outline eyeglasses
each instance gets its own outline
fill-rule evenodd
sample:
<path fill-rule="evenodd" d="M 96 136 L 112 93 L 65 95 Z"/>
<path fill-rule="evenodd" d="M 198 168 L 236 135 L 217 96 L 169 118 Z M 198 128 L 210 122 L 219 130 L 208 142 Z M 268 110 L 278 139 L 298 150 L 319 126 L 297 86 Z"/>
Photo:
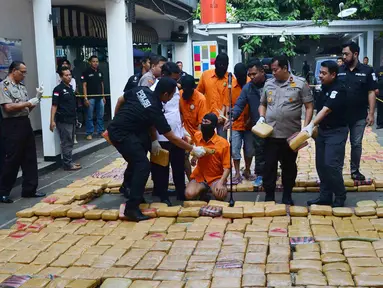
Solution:
<path fill-rule="evenodd" d="M 15 70 L 18 71 L 22 74 L 25 75 L 27 75 L 27 71 Z"/>

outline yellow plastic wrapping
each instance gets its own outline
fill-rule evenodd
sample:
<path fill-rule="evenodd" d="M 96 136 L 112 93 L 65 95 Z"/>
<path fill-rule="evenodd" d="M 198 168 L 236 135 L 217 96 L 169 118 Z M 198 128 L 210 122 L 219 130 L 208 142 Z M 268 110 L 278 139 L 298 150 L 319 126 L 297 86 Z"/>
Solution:
<path fill-rule="evenodd" d="M 234 219 L 243 218 L 243 208 L 241 207 L 224 207 L 223 210 L 223 217 L 228 218 Z"/>
<path fill-rule="evenodd" d="M 119 216 L 119 210 L 115 209 L 110 209 L 112 210 L 107 210 L 102 213 L 102 219 L 106 221 L 114 221 L 118 220 Z"/>
<path fill-rule="evenodd" d="M 154 155 L 151 153 L 150 157 L 150 161 L 155 164 L 165 167 L 167 167 L 169 164 L 169 151 L 164 149 L 160 149 L 160 151 L 158 155 Z"/>
<path fill-rule="evenodd" d="M 95 210 L 91 210 L 84 213 L 84 215 L 85 219 L 90 220 L 97 220 L 101 219 L 102 215 L 105 211 L 106 210 L 97 209 L 93 209 Z"/>
<path fill-rule="evenodd" d="M 328 216 L 332 216 L 332 208 L 331 206 L 323 205 L 311 205 L 310 207 L 310 211 L 311 215 L 317 215 Z"/>
<path fill-rule="evenodd" d="M 307 207 L 297 206 L 292 206 L 289 208 L 290 212 L 290 216 L 295 217 L 306 217 L 308 215 L 308 211 Z"/>
<path fill-rule="evenodd" d="M 351 208 L 347 207 L 335 207 L 337 208 L 333 208 L 333 214 L 334 216 L 345 217 L 349 217 L 353 215 L 353 212 Z"/>
<path fill-rule="evenodd" d="M 378 276 L 362 275 L 358 275 L 354 277 L 355 281 L 355 284 L 358 286 L 381 287 L 382 286 L 383 280 L 383 276 Z"/>
<path fill-rule="evenodd" d="M 286 209 L 286 205 L 284 204 L 278 204 L 274 205 L 269 205 L 265 207 L 265 216 L 267 217 L 282 216 L 287 215 Z"/>
<path fill-rule="evenodd" d="M 120 278 L 114 278 L 112 279 L 106 279 L 103 283 L 100 288 L 127 288 L 132 284 L 132 280 L 128 279 Z"/>
<path fill-rule="evenodd" d="M 292 285 L 291 281 L 291 277 L 290 274 L 270 274 L 268 275 L 267 276 L 267 286 L 276 287 L 281 287 L 285 286 L 288 287 Z"/>
<path fill-rule="evenodd" d="M 273 127 L 265 123 L 259 123 L 253 126 L 251 131 L 256 135 L 261 138 L 266 138 L 270 136 L 271 135 L 273 131 Z"/>
<path fill-rule="evenodd" d="M 336 270 L 332 270 L 325 273 L 325 274 L 327 278 L 328 282 L 329 285 L 340 286 L 354 286 L 354 282 L 350 273 L 348 272 L 344 272 Z"/>
<path fill-rule="evenodd" d="M 346 263 L 342 262 L 338 262 L 336 263 L 330 263 L 323 265 L 323 272 L 325 272 L 333 270 L 337 270 L 345 272 L 349 272 L 350 270 L 350 266 Z"/>
<path fill-rule="evenodd" d="M 298 272 L 299 270 L 306 269 L 312 269 L 320 271 L 322 271 L 322 262 L 318 260 L 291 260 L 290 263 L 290 268 L 291 272 Z"/>
<path fill-rule="evenodd" d="M 372 216 L 376 215 L 376 211 L 374 207 L 367 206 L 364 206 L 360 207 L 356 207 L 355 210 L 355 215 L 358 216 Z"/>
<path fill-rule="evenodd" d="M 310 136 L 306 131 L 302 131 L 297 134 L 289 143 L 290 148 L 294 151 L 295 151 L 306 141 L 310 138 Z"/>

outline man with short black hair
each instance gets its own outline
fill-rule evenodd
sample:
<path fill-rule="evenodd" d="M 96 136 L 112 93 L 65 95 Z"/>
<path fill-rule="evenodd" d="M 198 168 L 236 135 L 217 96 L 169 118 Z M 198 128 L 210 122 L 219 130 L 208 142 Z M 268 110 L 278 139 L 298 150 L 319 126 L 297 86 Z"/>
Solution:
<path fill-rule="evenodd" d="M 155 83 L 156 79 L 160 77 L 161 75 L 161 69 L 163 65 L 167 62 L 167 59 L 162 56 L 152 56 L 150 59 L 150 63 L 151 67 L 149 71 L 143 75 L 138 84 L 138 86 L 141 86 L 150 87 Z"/>
<path fill-rule="evenodd" d="M 132 89 L 138 86 L 138 84 L 143 75 L 149 71 L 151 67 L 150 58 L 151 57 L 145 56 L 147 57 L 143 57 L 140 62 L 141 62 L 142 67 L 140 72 L 135 74 L 129 78 L 129 79 L 124 89 L 124 93 L 131 89 Z"/>
<path fill-rule="evenodd" d="M 382 64 L 377 71 L 378 83 L 378 89 L 376 93 L 379 98 L 377 102 L 377 129 L 383 129 L 383 84 L 383 57 L 382 60 L 381 64 Z"/>
<path fill-rule="evenodd" d="M 162 111 L 162 103 L 168 103 L 172 98 L 176 89 L 177 83 L 172 79 L 165 77 L 159 81 L 154 92 L 146 87 L 137 87 L 128 91 L 122 96 L 118 100 L 116 109 L 117 113 L 108 128 L 109 136 L 111 141 L 124 158 L 129 164 L 124 176 L 124 183 L 131 183 L 129 199 L 126 203 L 125 215 L 129 221 L 138 221 L 147 220 L 150 218 L 143 215 L 138 206 L 142 202 L 146 184 L 150 173 L 150 164 L 146 154 L 151 150 L 150 130 L 154 126 L 160 134 L 164 135 L 170 142 L 184 150 L 193 151 L 194 155 L 201 157 L 205 155 L 205 150 L 201 147 L 194 147 L 185 142 L 182 138 L 177 137 L 172 131 Z"/>
<path fill-rule="evenodd" d="M 83 85 L 84 100 L 84 104 L 87 108 L 86 131 L 86 140 L 92 140 L 94 131 L 93 114 L 96 111 L 96 123 L 97 133 L 100 138 L 104 130 L 104 106 L 106 102 L 106 99 L 104 95 L 104 77 L 102 72 L 99 68 L 99 60 L 97 56 L 93 55 L 89 58 L 89 66 L 82 74 L 81 78 Z"/>
<path fill-rule="evenodd" d="M 339 68 L 341 66 L 344 65 L 344 62 L 342 57 L 338 57 L 337 60 L 337 64 Z"/>
<path fill-rule="evenodd" d="M 307 132 L 311 137 L 313 132 L 314 127 L 319 125 L 316 141 L 316 167 L 320 180 L 320 195 L 316 200 L 308 201 L 308 205 L 316 204 L 319 205 L 333 205 L 333 207 L 343 207 L 346 197 L 346 192 L 342 173 L 345 155 L 345 148 L 348 135 L 348 129 L 347 116 L 344 112 L 347 106 L 346 91 L 344 85 L 338 81 L 337 77 L 338 71 L 337 63 L 333 61 L 323 61 L 321 65 L 319 76 L 322 84 L 320 93 L 316 100 L 316 109 L 318 112 L 314 120 L 302 130 Z M 335 195 L 335 200 L 333 203 L 333 195 Z"/>
<path fill-rule="evenodd" d="M 51 112 L 50 129 L 52 133 L 57 126 L 60 138 L 61 149 L 63 156 L 63 166 L 65 171 L 75 171 L 81 169 L 81 166 L 73 162 L 72 157 L 72 153 L 74 142 L 74 136 L 76 120 L 76 97 L 73 88 L 70 84 L 72 79 L 71 70 L 67 67 L 61 67 L 59 71 L 59 75 L 62 81 L 59 85 L 55 87 L 53 91 Z"/>
<path fill-rule="evenodd" d="M 348 125 L 350 130 L 351 154 L 351 175 L 353 180 L 365 180 L 365 176 L 359 171 L 362 152 L 362 141 L 366 125 L 371 126 L 374 124 L 376 99 L 375 90 L 378 88 L 377 83 L 377 78 L 373 69 L 373 68 L 367 65 L 360 63 L 358 59 L 360 50 L 359 46 L 354 42 L 343 44 L 343 58 L 345 65 L 339 67 L 338 77 L 340 82 L 341 82 L 346 86 L 347 100 Z"/>
<path fill-rule="evenodd" d="M 273 127 L 273 131 L 270 137 L 266 138 L 265 143 L 265 164 L 263 182 L 266 194 L 266 201 L 274 201 L 277 176 L 278 161 L 281 162 L 282 170 L 282 174 L 283 194 L 282 203 L 288 205 L 293 205 L 292 195 L 292 191 L 296 181 L 297 171 L 296 159 L 298 154 L 290 148 L 287 139 L 294 134 L 301 131 L 301 126 L 302 106 L 304 105 L 306 109 L 305 114 L 305 126 L 310 123 L 313 115 L 313 98 L 311 90 L 305 79 L 295 76 L 289 72 L 289 63 L 287 57 L 283 56 L 277 56 L 272 59 L 271 67 L 274 77 L 266 82 L 263 92 L 261 96 L 259 111 L 260 116 L 258 123 L 267 123 Z"/>
<path fill-rule="evenodd" d="M 363 64 L 365 65 L 369 65 L 369 59 L 366 55 L 363 59 Z"/>

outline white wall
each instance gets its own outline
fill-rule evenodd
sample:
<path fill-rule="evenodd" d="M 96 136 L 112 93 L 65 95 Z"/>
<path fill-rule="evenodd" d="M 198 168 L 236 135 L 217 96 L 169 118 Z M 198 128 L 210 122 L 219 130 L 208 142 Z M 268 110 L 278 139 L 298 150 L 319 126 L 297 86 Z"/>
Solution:
<path fill-rule="evenodd" d="M 22 39 L 22 45 L 23 61 L 26 63 L 28 72 L 25 81 L 29 96 L 34 97 L 36 92 L 35 89 L 38 85 L 37 74 L 36 53 L 34 39 L 34 30 L 32 6 L 32 2 L 28 0 L 0 0 L 0 37 L 12 39 Z M 34 130 L 41 130 L 40 108 L 38 107 L 31 113 L 30 117 L 32 124 Z M 45 91 L 44 95 L 49 95 L 51 92 Z"/>

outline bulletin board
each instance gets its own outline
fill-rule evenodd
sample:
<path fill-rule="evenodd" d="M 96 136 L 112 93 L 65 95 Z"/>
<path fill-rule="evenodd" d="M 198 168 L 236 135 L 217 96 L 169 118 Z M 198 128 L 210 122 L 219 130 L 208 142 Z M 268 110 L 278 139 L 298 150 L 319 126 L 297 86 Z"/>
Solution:
<path fill-rule="evenodd" d="M 193 56 L 194 78 L 199 79 L 204 71 L 215 68 L 215 61 L 218 54 L 218 43 L 215 41 L 204 41 L 200 42 L 193 42 Z"/>

